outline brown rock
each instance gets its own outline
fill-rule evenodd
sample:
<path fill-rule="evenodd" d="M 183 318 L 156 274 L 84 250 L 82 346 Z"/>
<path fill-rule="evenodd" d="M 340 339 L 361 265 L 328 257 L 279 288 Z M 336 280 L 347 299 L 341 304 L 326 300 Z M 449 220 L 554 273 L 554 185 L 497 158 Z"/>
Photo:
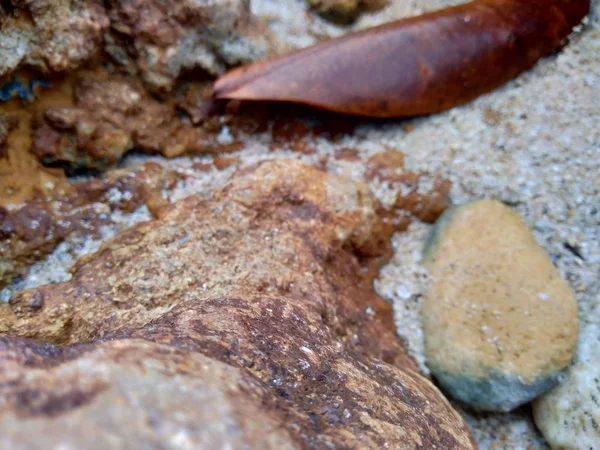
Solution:
<path fill-rule="evenodd" d="M 404 154 L 397 151 L 385 151 L 369 158 L 366 169 L 365 178 L 372 183 L 378 184 L 393 193 L 393 198 L 388 208 L 406 211 L 423 222 L 434 223 L 439 217 L 450 205 L 449 195 L 451 188 L 451 182 L 442 178 L 438 175 L 433 176 L 427 173 L 415 173 L 404 168 Z"/>
<path fill-rule="evenodd" d="M 0 158 L 4 158 L 7 154 L 6 150 L 7 144 L 8 133 L 18 126 L 18 118 L 14 116 L 9 115 L 2 111 L 0 111 Z"/>
<path fill-rule="evenodd" d="M 13 337 L 0 340 L 0 397 L 8 400 L 0 405 L 0 440 L 2 447 L 68 445 L 80 448 L 96 436 L 134 446 L 148 441 L 157 446 L 214 448 L 214 441 L 236 448 L 322 448 L 327 447 L 475 449 L 467 426 L 431 383 L 419 375 L 394 333 L 390 306 L 374 294 L 371 278 L 360 275 L 388 249 L 389 240 L 376 213 L 377 206 L 365 185 L 329 175 L 295 161 L 276 161 L 243 171 L 210 201 L 192 195 L 162 212 L 159 219 L 132 227 L 106 243 L 97 253 L 79 261 L 69 282 L 29 290 L 15 296 L 9 305 L 0 306 L 0 331 Z M 23 433 L 32 420 L 48 433 Z M 34 338 L 49 344 L 41 344 L 19 338 Z"/>
<path fill-rule="evenodd" d="M 218 170 L 223 170 L 231 166 L 235 166 L 235 167 L 239 166 L 241 162 L 239 158 L 221 157 L 217 157 L 213 159 L 213 164 L 217 169 Z"/>
<path fill-rule="evenodd" d="M 351 148 L 345 147 L 336 151 L 335 156 L 336 160 L 353 161 L 360 161 L 360 156 L 358 152 L 358 150 Z"/>
<path fill-rule="evenodd" d="M 110 172 L 103 178 L 96 178 L 76 184 L 59 185 L 47 191 L 34 193 L 20 208 L 10 210 L 0 207 L 0 288 L 4 287 L 16 277 L 26 274 L 30 265 L 46 256 L 68 237 L 74 234 L 83 235 L 95 235 L 102 225 L 110 224 L 110 218 L 106 215 L 112 210 L 131 212 L 146 204 L 151 211 L 157 213 L 167 202 L 161 198 L 161 190 L 172 188 L 179 177 L 177 173 L 165 170 L 157 164 L 148 163 L 137 170 L 118 170 Z M 3 180 L 0 176 L 0 187 Z"/>
<path fill-rule="evenodd" d="M 117 163 L 127 151 L 137 148 L 147 153 L 173 157 L 186 153 L 214 153 L 235 151 L 241 148 L 239 141 L 220 145 L 217 137 L 222 124 L 216 124 L 216 119 L 199 127 L 183 121 L 177 115 L 175 105 L 171 102 L 161 102 L 151 97 L 137 78 L 113 76 L 99 80 L 83 77 L 76 79 L 74 83 L 74 107 L 51 107 L 33 124 L 32 151 L 45 163 L 58 163 L 65 164 L 72 169 L 87 168 L 104 169 Z"/>
<path fill-rule="evenodd" d="M 104 2 L 97 0 L 56 0 L 7 0 L 0 5 L 0 77 L 26 66 L 46 72 L 71 71 L 104 51 L 129 74 L 140 74 L 147 86 L 154 90 L 170 90 L 181 73 L 195 69 L 201 69 L 213 75 L 221 74 L 229 66 L 253 61 L 267 57 L 279 47 L 271 38 L 268 28 L 250 14 L 249 2 L 245 0 L 227 0 L 204 2 L 181 0 L 166 2 L 155 0 L 112 0 Z"/>

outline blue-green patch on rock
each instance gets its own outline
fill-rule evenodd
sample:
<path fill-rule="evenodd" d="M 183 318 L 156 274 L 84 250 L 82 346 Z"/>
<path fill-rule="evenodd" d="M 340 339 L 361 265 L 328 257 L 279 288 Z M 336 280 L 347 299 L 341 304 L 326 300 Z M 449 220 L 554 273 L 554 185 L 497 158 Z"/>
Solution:
<path fill-rule="evenodd" d="M 423 262 L 429 271 L 430 281 L 423 302 L 423 321 L 427 363 L 442 388 L 451 396 L 478 410 L 508 411 L 532 400 L 553 386 L 558 376 L 569 364 L 573 356 L 578 334 L 578 309 L 572 290 L 562 278 L 519 215 L 508 207 L 496 201 L 482 200 L 456 207 L 444 214 L 437 223 L 425 247 Z"/>

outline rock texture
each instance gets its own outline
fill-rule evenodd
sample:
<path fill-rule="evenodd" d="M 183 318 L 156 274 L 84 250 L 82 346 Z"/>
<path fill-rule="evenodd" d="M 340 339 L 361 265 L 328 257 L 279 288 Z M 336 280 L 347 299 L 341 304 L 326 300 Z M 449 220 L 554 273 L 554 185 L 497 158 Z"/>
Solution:
<path fill-rule="evenodd" d="M 390 307 L 372 291 L 369 266 L 378 265 L 388 243 L 374 200 L 365 185 L 326 174 L 295 161 L 267 162 L 244 172 L 209 201 L 192 195 L 162 212 L 159 219 L 134 226 L 104 244 L 97 253 L 78 262 L 69 282 L 27 290 L 12 297 L 10 304 L 0 306 L 0 331 L 12 337 L 0 340 L 0 359 L 4 360 L 0 374 L 0 443 L 11 448 L 57 445 L 83 446 L 95 437 L 136 447 L 144 443 L 173 448 L 214 446 L 215 442 L 235 448 L 322 448 L 327 447 L 476 449 L 465 423 L 432 384 L 416 372 L 415 365 L 394 335 Z M 24 433 L 33 424 L 49 433 Z"/>
<path fill-rule="evenodd" d="M 509 411 L 535 398 L 556 383 L 558 374 L 568 366 L 574 354 L 578 333 L 578 307 L 573 293 L 517 213 L 498 201 L 482 200 L 460 206 L 446 212 L 438 222 L 425 251 L 424 262 L 432 279 L 422 305 L 427 364 L 444 389 L 452 396 L 478 410 Z"/>
<path fill-rule="evenodd" d="M 151 90 L 170 90 L 181 73 L 194 69 L 202 69 L 214 75 L 220 74 L 230 65 L 247 62 L 266 57 L 277 47 L 270 39 L 269 30 L 251 16 L 248 0 L 179 0 L 172 2 L 160 0 L 112 0 L 104 2 L 96 0 L 8 0 L 0 5 L 0 78 L 24 66 L 36 68 L 44 72 L 70 71 L 81 66 L 104 51 L 111 56 L 115 63 L 130 74 L 138 73 Z"/>
<path fill-rule="evenodd" d="M 31 151 L 45 164 L 62 164 L 72 170 L 85 168 L 103 170 L 118 163 L 127 152 L 135 148 L 151 154 L 160 154 L 167 157 L 174 157 L 186 153 L 214 153 L 238 147 L 218 145 L 216 131 L 209 120 L 201 126 L 195 127 L 189 122 L 181 120 L 177 115 L 175 101 L 161 102 L 152 98 L 136 77 L 105 76 L 100 79 L 94 79 L 88 76 L 80 76 L 73 81 L 73 106 L 51 107 L 41 113 L 33 123 Z"/>
<path fill-rule="evenodd" d="M 18 119 L 0 110 L 0 158 L 5 157 L 6 155 L 7 139 L 9 134 L 18 124 Z"/>
<path fill-rule="evenodd" d="M 8 74 L 22 66 L 33 67 L 42 71 L 62 71 L 71 70 L 79 66 L 97 53 L 102 45 L 102 37 L 109 27 L 109 21 L 101 1 L 95 0 L 12 0 L 2 2 L 0 9 L 0 77 Z"/>
<path fill-rule="evenodd" d="M 201 1 L 187 0 L 168 1 L 160 0 L 108 0 L 108 8 L 113 32 L 105 48 L 114 59 L 132 70 L 139 70 L 141 77 L 151 89 L 170 90 L 178 76 L 184 71 L 200 68 L 213 75 L 221 74 L 228 66 L 265 58 L 273 51 L 275 43 L 270 41 L 268 29 L 252 18 L 247 0 L 205 0 Z"/>
<path fill-rule="evenodd" d="M 8 209 L 0 205 L 0 289 L 5 286 L 16 277 L 24 275 L 31 264 L 44 258 L 69 236 L 98 233 L 101 227 L 111 223 L 109 215 L 114 211 L 132 212 L 145 205 L 152 211 L 157 211 L 167 203 L 161 196 L 162 190 L 172 188 L 180 176 L 175 172 L 163 169 L 158 163 L 147 163 L 135 171 L 127 170 L 116 170 L 109 173 L 104 178 L 93 179 L 75 184 L 58 185 L 50 189 L 37 188 L 32 191 L 27 201 L 22 205 Z M 4 180 L 0 178 L 0 189 Z"/>
<path fill-rule="evenodd" d="M 559 384 L 546 394 L 534 402 L 534 416 L 536 424 L 553 449 L 569 450 L 594 449 L 600 447 L 600 323 L 597 313 L 588 317 L 582 317 L 582 323 L 577 354 L 573 365 Z M 595 304 L 600 305 L 600 284 L 596 282 Z"/>

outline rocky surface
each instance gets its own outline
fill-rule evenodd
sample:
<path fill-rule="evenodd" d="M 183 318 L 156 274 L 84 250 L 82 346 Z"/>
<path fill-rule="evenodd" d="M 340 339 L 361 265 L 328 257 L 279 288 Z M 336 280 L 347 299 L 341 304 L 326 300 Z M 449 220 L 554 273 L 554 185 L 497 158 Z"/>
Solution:
<path fill-rule="evenodd" d="M 275 51 L 277 44 L 271 40 L 268 28 L 251 18 L 248 0 L 210 0 L 206 1 L 180 0 L 173 2 L 158 0 L 109 0 L 107 4 L 113 33 L 106 41 L 106 51 L 117 61 L 132 72 L 137 70 L 146 84 L 153 90 L 170 90 L 178 76 L 183 72 L 199 68 L 213 75 L 219 75 L 229 66 L 265 58 Z"/>
<path fill-rule="evenodd" d="M 18 118 L 10 115 L 0 110 L 0 158 L 7 157 L 7 139 L 9 134 L 18 124 Z"/>
<path fill-rule="evenodd" d="M 24 275 L 33 263 L 42 259 L 54 250 L 59 244 L 72 235 L 98 235 L 102 227 L 111 224 L 111 213 L 118 211 L 132 213 L 144 206 L 155 212 L 159 211 L 166 203 L 162 196 L 162 192 L 174 186 L 180 176 L 175 172 L 164 170 L 159 164 L 149 163 L 133 171 L 125 169 L 112 171 L 103 178 L 89 180 L 74 184 L 61 184 L 49 189 L 34 190 L 26 202 L 21 206 L 8 209 L 0 205 L 0 290 L 15 278 Z"/>
<path fill-rule="evenodd" d="M 214 75 L 222 73 L 228 66 L 264 58 L 276 51 L 277 45 L 270 37 L 269 30 L 250 14 L 248 0 L 212 0 L 200 2 L 180 0 L 174 2 L 135 0 L 113 0 L 105 2 L 94 0 L 75 1 L 71 0 L 50 1 L 46 0 L 14 0 L 1 3 L 0 12 L 0 78 L 26 65 L 44 72 L 72 71 L 105 52 L 111 56 L 113 63 L 130 74 L 139 74 L 151 90 L 170 90 L 178 77 L 186 71 L 201 69 Z"/>
<path fill-rule="evenodd" d="M 71 281 L 21 292 L 0 308 L 0 329 L 5 336 L 0 345 L 3 363 L 0 423 L 2 445 L 83 445 L 94 433 L 109 436 L 116 442 L 158 442 L 157 446 L 182 445 L 178 438 L 197 444 L 213 438 L 233 446 L 280 448 L 339 446 L 414 448 L 476 448 L 465 424 L 433 385 L 415 371 L 415 365 L 394 335 L 389 306 L 372 291 L 368 268 L 385 252 L 389 236 L 376 213 L 377 205 L 365 185 L 334 176 L 294 161 L 271 162 L 243 172 L 208 202 L 193 195 L 162 212 L 159 219 L 137 225 L 105 243 L 97 253 L 78 262 Z M 114 427 L 114 406 L 104 407 L 117 399 L 124 401 L 120 414 L 130 412 L 127 426 Z M 22 440 L 17 437 L 34 420 L 52 434 L 30 434 Z M 121 386 L 129 386 L 125 397 Z"/>
<path fill-rule="evenodd" d="M 1 2 L 0 11 L 0 77 L 9 74 L 21 66 L 33 67 L 44 72 L 73 70 L 95 55 L 102 46 L 102 37 L 109 27 L 109 21 L 101 0 L 13 0 Z"/>
<path fill-rule="evenodd" d="M 557 381 L 557 377 L 572 361 L 578 334 L 578 309 L 574 295 L 519 215 L 500 202 L 483 200 L 452 208 L 439 219 L 424 251 L 423 262 L 429 273 L 430 283 L 423 301 L 422 314 L 427 365 L 448 394 L 476 409 L 494 411 L 509 411 L 530 401 L 550 388 Z"/>
<path fill-rule="evenodd" d="M 578 351 L 574 364 L 567 374 L 555 388 L 534 403 L 534 414 L 535 422 L 553 449 L 576 450 L 597 448 L 600 443 L 600 319 L 597 311 L 593 314 L 582 316 L 581 331 L 578 344 Z M 596 283 L 595 292 L 595 306 L 600 305 L 600 283 Z"/>
<path fill-rule="evenodd" d="M 215 153 L 240 148 L 233 142 L 220 146 L 215 132 L 214 121 L 206 120 L 201 126 L 195 127 L 188 121 L 182 120 L 177 114 L 175 100 L 164 102 L 152 98 L 137 78 L 105 75 L 100 80 L 82 76 L 73 81 L 73 106 L 53 107 L 41 111 L 32 126 L 32 152 L 45 164 L 62 164 L 71 170 L 90 169 L 103 170 L 117 164 L 128 151 L 136 149 L 147 153 L 173 157 L 186 153 Z M 197 100 L 194 106 L 201 107 L 203 98 Z M 185 96 L 180 102 L 185 102 Z"/>
<path fill-rule="evenodd" d="M 355 178 L 362 178 L 367 161 L 376 153 L 399 149 L 406 154 L 405 171 L 439 173 L 454 182 L 450 197 L 457 203 L 489 197 L 501 199 L 518 210 L 563 276 L 575 291 L 583 317 L 598 317 L 592 306 L 598 303 L 597 291 L 590 287 L 600 271 L 599 231 L 596 207 L 600 187 L 590 175 L 598 171 L 598 129 L 600 62 L 598 1 L 592 0 L 593 13 L 580 32 L 575 32 L 565 47 L 513 82 L 467 105 L 439 115 L 409 121 L 359 122 L 354 131 L 344 133 L 334 140 L 310 133 L 301 138 L 274 142 L 269 133 L 243 137 L 243 149 L 226 156 L 222 171 L 214 170 L 213 157 L 194 157 L 160 162 L 185 171 L 188 177 L 171 197 L 180 198 L 190 194 L 205 195 L 225 182 L 236 170 L 264 159 L 294 157 Z M 456 0 L 393 0 L 381 11 L 362 15 L 349 27 L 337 26 L 307 11 L 307 2 L 294 0 L 252 0 L 252 8 L 286 46 L 299 47 L 356 29 L 460 2 Z M 423 362 L 421 325 L 418 321 L 426 271 L 419 262 L 421 248 L 430 225 L 414 224 L 408 230 L 394 238 L 395 255 L 377 283 L 377 290 L 394 305 L 398 333 L 410 344 L 411 354 Z M 465 417 L 481 450 L 503 448 L 547 450 L 548 446 L 533 424 L 529 407 L 505 414 L 475 414 L 457 407 L 458 411 Z M 65 257 L 72 249 L 93 251 L 99 241 L 86 239 L 74 242 L 66 241 L 13 287 L 17 290 L 49 282 L 68 280 L 73 258 Z M 379 198 L 393 203 L 396 189 L 375 180 L 368 183 Z M 416 191 L 427 191 L 431 178 L 422 177 Z M 130 167 L 147 157 L 129 156 L 125 162 Z M 225 123 L 220 130 L 226 141 L 233 130 Z M 190 108 L 197 120 L 204 113 L 192 103 Z M 110 215 L 113 220 L 120 215 L 116 212 Z M 21 178 L 29 172 L 18 171 Z"/>

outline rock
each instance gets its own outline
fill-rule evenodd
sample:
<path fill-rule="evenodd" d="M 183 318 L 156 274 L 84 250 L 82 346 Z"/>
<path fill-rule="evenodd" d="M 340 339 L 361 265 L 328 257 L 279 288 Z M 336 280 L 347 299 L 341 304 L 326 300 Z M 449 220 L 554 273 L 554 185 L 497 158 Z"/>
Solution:
<path fill-rule="evenodd" d="M 109 21 L 102 2 L 98 0 L 29 0 L 11 0 L 2 2 L 0 9 L 0 77 L 11 73 L 20 67 L 27 66 L 46 72 L 51 72 L 73 70 L 96 54 L 102 46 L 102 36 L 109 28 Z"/>
<path fill-rule="evenodd" d="M 222 74 L 227 67 L 264 58 L 278 51 L 283 51 L 271 38 L 269 29 L 250 14 L 248 0 L 210 0 L 206 1 L 180 0 L 168 2 L 157 0 L 112 0 L 108 1 L 88 0 L 79 1 L 69 0 L 35 0 L 31 1 L 9 0 L 0 5 L 0 77 L 26 66 L 46 72 L 72 71 L 104 51 L 129 74 L 139 74 L 150 89 L 169 91 L 181 73 L 195 69 L 201 69 L 213 75 Z"/>
<path fill-rule="evenodd" d="M 206 1 L 182 0 L 167 2 L 160 0 L 109 0 L 107 4 L 113 33 L 105 48 L 116 61 L 132 70 L 137 70 L 148 87 L 153 90 L 170 90 L 180 73 L 200 68 L 214 76 L 221 74 L 230 66 L 262 59 L 276 51 L 276 44 L 271 40 L 268 28 L 251 16 L 248 0 L 210 0 Z"/>
<path fill-rule="evenodd" d="M 224 125 L 245 121 L 244 115 L 235 118 L 230 115 L 216 116 L 196 126 L 178 117 L 176 99 L 163 102 L 155 99 L 145 90 L 140 80 L 135 77 L 114 76 L 98 73 L 93 77 L 73 76 L 73 106 L 53 106 L 41 113 L 33 123 L 31 151 L 45 164 L 60 164 L 71 170 L 89 169 L 104 170 L 117 164 L 127 152 L 135 148 L 149 154 L 158 154 L 171 158 L 187 153 L 218 153 L 239 150 L 242 145 L 232 137 L 232 142 L 225 145 L 220 144 L 218 138 L 219 132 Z M 237 132 L 233 125 L 233 133 Z"/>
<path fill-rule="evenodd" d="M 495 411 L 509 411 L 537 397 L 555 384 L 558 376 L 570 363 L 576 344 L 578 329 L 578 308 L 573 293 L 516 212 L 496 201 L 483 200 L 460 206 L 446 212 L 438 222 L 425 250 L 423 261 L 430 274 L 430 285 L 423 302 L 423 317 L 427 363 L 443 389 L 453 397 L 476 409 Z"/>
<path fill-rule="evenodd" d="M 3 358 L 0 379 L 12 382 L 13 388 L 0 387 L 3 402 L 0 411 L 1 442 L 3 447 L 16 450 L 42 448 L 132 448 L 144 445 L 150 448 L 232 448 L 297 449 L 288 431 L 281 427 L 272 411 L 262 406 L 260 402 L 270 400 L 269 390 L 242 371 L 201 354 L 139 340 L 118 341 L 92 346 L 81 346 L 67 349 L 0 337 L 0 353 Z M 13 375 L 29 373 L 28 381 Z"/>
<path fill-rule="evenodd" d="M 18 125 L 18 118 L 14 116 L 8 114 L 3 111 L 0 111 L 0 158 L 6 157 L 7 155 L 6 149 L 7 145 L 7 139 L 10 132 L 15 129 Z"/>
<path fill-rule="evenodd" d="M 377 256 L 389 251 L 389 237 L 376 213 L 378 207 L 366 185 L 330 175 L 297 162 L 283 160 L 239 170 L 236 178 L 207 201 L 194 194 L 161 211 L 159 218 L 130 228 L 105 243 L 98 252 L 77 262 L 70 281 L 16 293 L 9 305 L 0 305 L 0 331 L 5 337 L 0 340 L 0 423 L 0 447 L 84 447 L 91 442 L 127 443 L 131 448 L 150 444 L 158 448 L 326 448 L 331 447 L 476 449 L 467 426 L 432 383 L 420 375 L 395 334 L 390 306 L 374 293 L 368 266 L 382 263 Z M 25 432 L 35 425 L 37 433 Z"/>
<path fill-rule="evenodd" d="M 577 352 L 574 363 L 560 383 L 533 403 L 533 409 L 535 422 L 547 441 L 553 449 L 571 450 L 590 449 L 600 448 L 600 321 L 588 321 L 583 318 Z M 595 294 L 596 298 L 595 303 L 600 305 L 600 289 Z M 594 315 L 590 314 L 588 318 L 598 317 L 597 311 Z M 597 283 L 596 289 L 600 288 Z"/>
<path fill-rule="evenodd" d="M 96 178 L 73 184 L 58 184 L 52 188 L 34 187 L 29 197 L 21 206 L 4 209 L 0 201 L 0 290 L 17 277 L 25 275 L 33 263 L 41 260 L 49 254 L 62 242 L 70 236 L 96 236 L 100 234 L 102 227 L 113 224 L 108 214 L 112 211 L 120 211 L 130 213 L 145 205 L 150 211 L 157 212 L 166 202 L 160 194 L 165 190 L 172 189 L 181 177 L 177 172 L 164 169 L 157 163 L 147 163 L 136 169 L 122 169 L 110 171 L 102 178 Z M 4 192 L 12 188 L 12 180 L 8 177 L 0 177 L 0 192 Z"/>
<path fill-rule="evenodd" d="M 366 163 L 365 178 L 378 190 L 384 193 L 385 203 L 388 208 L 394 210 L 400 210 L 405 214 L 409 214 L 426 223 L 434 223 L 450 205 L 449 194 L 452 186 L 451 182 L 442 178 L 438 175 L 433 175 L 426 173 L 418 173 L 406 170 L 404 166 L 404 154 L 397 151 L 385 151 L 371 156 Z"/>
<path fill-rule="evenodd" d="M 386 6 L 388 0 L 308 0 L 311 7 L 319 14 L 331 21 L 340 24 L 349 24 L 355 21 L 360 14 L 365 10 L 374 11 L 381 9 Z"/>

